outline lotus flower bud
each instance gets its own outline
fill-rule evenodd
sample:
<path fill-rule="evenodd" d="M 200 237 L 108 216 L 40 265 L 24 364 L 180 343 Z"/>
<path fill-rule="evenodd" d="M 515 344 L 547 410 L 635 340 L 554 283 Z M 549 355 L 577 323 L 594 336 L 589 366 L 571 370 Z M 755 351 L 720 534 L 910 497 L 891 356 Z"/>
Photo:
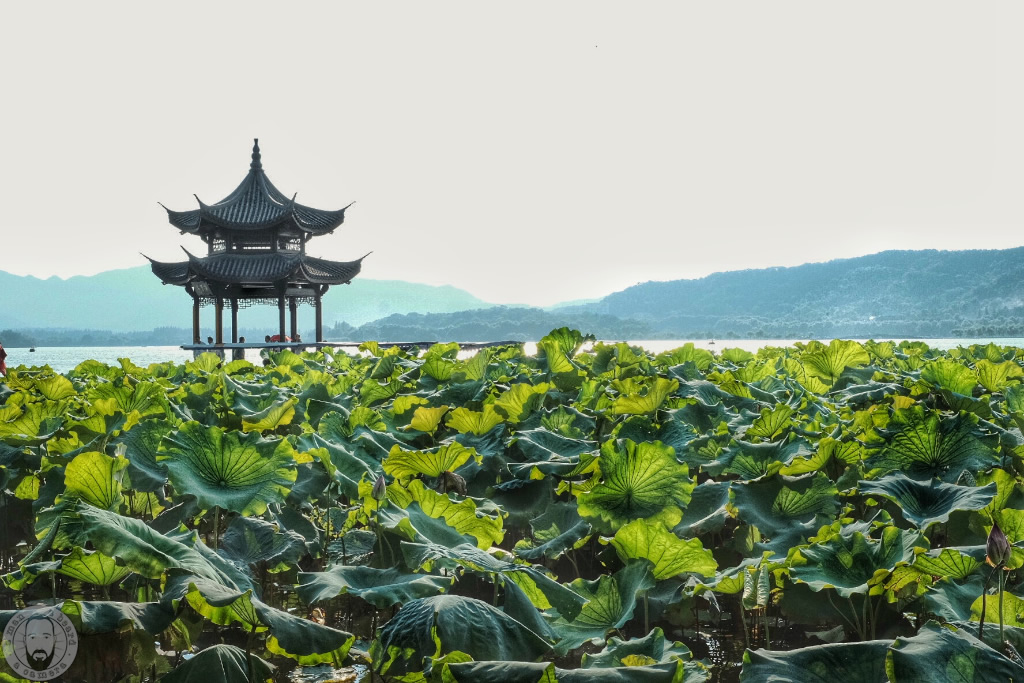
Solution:
<path fill-rule="evenodd" d="M 384 500 L 387 495 L 387 486 L 386 481 L 383 475 L 379 475 L 374 484 L 372 490 L 372 496 L 375 500 L 380 501 Z"/>
<path fill-rule="evenodd" d="M 1010 560 L 1012 552 L 1011 546 L 1005 534 L 996 522 L 994 522 L 986 543 L 986 551 L 988 563 L 995 567 L 1003 566 Z"/>

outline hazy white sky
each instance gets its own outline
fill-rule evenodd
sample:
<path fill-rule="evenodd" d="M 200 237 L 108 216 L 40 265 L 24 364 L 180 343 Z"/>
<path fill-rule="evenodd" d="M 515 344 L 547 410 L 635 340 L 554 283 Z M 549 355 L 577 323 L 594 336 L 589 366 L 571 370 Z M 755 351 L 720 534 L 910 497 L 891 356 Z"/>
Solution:
<path fill-rule="evenodd" d="M 210 204 L 229 193 L 247 172 L 252 138 L 259 136 L 267 174 L 283 192 L 319 208 L 335 209 L 356 200 L 342 229 L 309 245 L 315 256 L 348 260 L 372 250 L 362 277 L 456 285 L 492 302 L 545 304 L 609 293 L 637 282 L 702 276 L 713 271 L 797 264 L 900 248 L 1003 248 L 1024 244 L 1024 41 L 1020 40 L 1024 6 L 1015 2 L 424 2 L 395 3 L 141 2 L 35 3 L 4 0 L 0 45 L 2 148 L 0 152 L 0 270 L 40 276 L 85 274 L 146 263 L 138 252 L 163 260 L 182 259 L 179 244 L 200 253 L 202 243 L 171 228 L 158 201 L 178 210 L 194 208 L 193 192 Z"/>

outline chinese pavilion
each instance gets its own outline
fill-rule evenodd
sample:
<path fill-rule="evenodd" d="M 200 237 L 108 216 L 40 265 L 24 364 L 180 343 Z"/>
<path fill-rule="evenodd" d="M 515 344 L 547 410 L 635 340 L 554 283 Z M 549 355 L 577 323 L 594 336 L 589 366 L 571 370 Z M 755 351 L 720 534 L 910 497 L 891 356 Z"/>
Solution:
<path fill-rule="evenodd" d="M 257 139 L 254 144 L 249 172 L 235 190 L 221 201 L 208 205 L 197 198 L 199 208 L 188 211 L 167 210 L 169 222 L 182 232 L 199 236 L 207 245 L 206 256 L 195 256 L 185 250 L 188 260 L 179 262 L 161 262 L 150 259 L 153 272 L 164 284 L 181 285 L 193 300 L 193 343 L 200 343 L 199 308 L 209 305 L 215 308 L 216 344 L 223 344 L 223 312 L 226 305 L 231 310 L 231 343 L 238 342 L 238 309 L 259 304 L 276 304 L 279 309 L 279 334 L 282 341 L 286 336 L 286 306 L 290 313 L 290 337 L 297 336 L 297 307 L 302 302 L 315 307 L 315 342 L 322 342 L 322 299 L 330 285 L 347 284 L 360 272 L 362 259 L 341 263 L 306 255 L 306 244 L 311 238 L 331 233 L 343 223 L 346 208 L 330 211 L 311 208 L 286 197 L 273 185 L 264 173 Z"/>

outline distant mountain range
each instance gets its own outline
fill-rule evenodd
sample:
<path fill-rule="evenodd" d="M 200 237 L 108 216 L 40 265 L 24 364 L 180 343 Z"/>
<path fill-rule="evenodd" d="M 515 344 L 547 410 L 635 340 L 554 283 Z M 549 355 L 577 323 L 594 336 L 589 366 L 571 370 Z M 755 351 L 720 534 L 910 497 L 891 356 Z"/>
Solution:
<path fill-rule="evenodd" d="M 560 304 L 545 308 L 493 306 L 458 288 L 356 278 L 351 285 L 332 288 L 325 299 L 324 319 L 329 339 L 450 340 L 534 339 L 552 328 L 567 325 L 611 339 L 731 337 L 767 338 L 864 337 L 1024 336 L 1024 249 L 937 251 L 889 251 L 862 257 L 790 267 L 724 272 L 698 279 L 642 283 L 598 300 Z M 174 329 L 145 334 L 158 328 L 187 328 L 190 320 L 190 300 L 178 287 L 163 286 L 145 266 L 84 277 L 39 279 L 0 272 L 0 343 L 14 332 L 30 332 L 40 345 L 113 344 L 102 332 L 110 330 L 120 343 L 182 343 L 190 332 Z M 242 310 L 239 325 L 256 336 L 277 326 L 277 309 L 265 306 Z M 301 330 L 311 329 L 312 310 L 302 306 L 299 317 Z M 212 311 L 203 309 L 204 336 L 212 325 Z M 86 334 L 54 335 L 53 329 L 90 331 Z"/>
<path fill-rule="evenodd" d="M 49 328 L 138 331 L 170 326 L 191 326 L 191 300 L 180 287 L 162 285 L 147 266 L 109 271 L 92 276 L 75 276 L 65 280 L 55 277 L 43 280 L 30 276 L 18 276 L 0 271 L 0 329 L 28 329 Z M 491 305 L 463 290 L 448 286 L 435 286 L 397 281 L 355 278 L 350 285 L 331 287 L 324 299 L 324 321 L 326 326 L 340 320 L 356 326 L 396 313 L 415 312 L 441 313 L 487 307 Z M 259 329 L 277 329 L 278 310 L 270 305 L 243 309 L 238 317 L 240 326 Z M 299 320 L 301 329 L 312 328 L 312 308 L 300 306 Z M 211 307 L 202 310 L 203 327 L 212 327 L 213 315 Z"/>

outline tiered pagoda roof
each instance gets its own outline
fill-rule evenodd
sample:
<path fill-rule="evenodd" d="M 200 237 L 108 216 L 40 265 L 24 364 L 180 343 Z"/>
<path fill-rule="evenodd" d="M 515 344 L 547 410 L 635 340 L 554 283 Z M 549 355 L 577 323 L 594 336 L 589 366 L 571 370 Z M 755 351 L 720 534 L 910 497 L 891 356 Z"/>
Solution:
<path fill-rule="evenodd" d="M 257 139 L 253 148 L 249 172 L 234 191 L 217 203 L 208 205 L 197 198 L 200 208 L 189 211 L 174 211 L 166 208 L 170 223 L 185 233 L 197 235 L 209 245 L 207 256 L 196 256 L 186 251 L 188 261 L 163 262 L 150 259 L 153 272 L 165 284 L 184 286 L 207 302 L 221 291 L 224 295 L 244 298 L 248 295 L 266 297 L 266 288 L 273 287 L 283 290 L 305 289 L 309 286 L 347 284 L 360 272 L 362 260 L 339 262 L 307 256 L 304 244 L 312 237 L 331 233 L 343 223 L 347 207 L 339 210 L 321 210 L 296 203 L 294 195 L 290 200 L 274 186 L 263 170 Z"/>
<path fill-rule="evenodd" d="M 236 231 L 258 231 L 274 228 L 295 231 L 309 236 L 329 234 L 343 223 L 347 206 L 339 210 L 321 210 L 297 203 L 295 194 L 290 199 L 277 189 L 263 171 L 258 141 L 254 145 L 249 172 L 235 190 L 219 202 L 208 205 L 196 197 L 199 208 L 188 211 L 175 211 L 164 207 L 168 214 L 169 222 L 183 232 L 199 235 L 206 242 L 211 234 L 221 230 Z"/>

